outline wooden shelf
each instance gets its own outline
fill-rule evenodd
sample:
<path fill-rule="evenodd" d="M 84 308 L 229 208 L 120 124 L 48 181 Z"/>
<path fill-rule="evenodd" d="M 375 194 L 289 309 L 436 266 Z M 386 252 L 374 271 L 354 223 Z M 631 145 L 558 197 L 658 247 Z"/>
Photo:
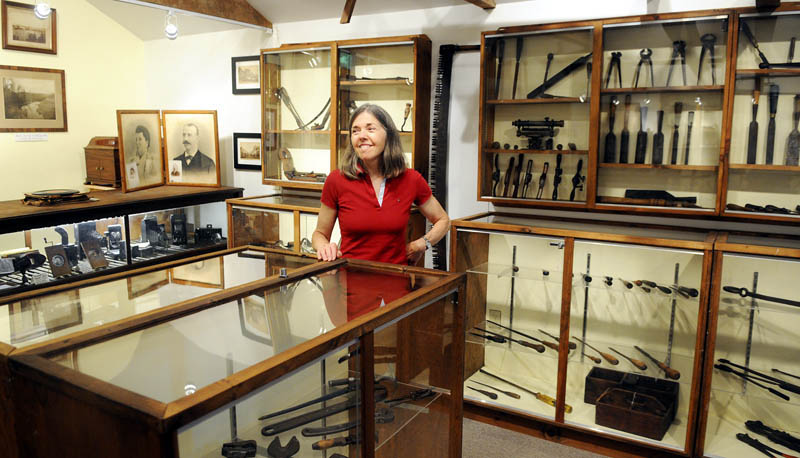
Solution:
<path fill-rule="evenodd" d="M 486 101 L 487 105 L 514 105 L 537 104 L 571 103 L 587 103 L 591 100 L 588 97 L 582 100 L 577 97 L 556 97 L 554 98 L 519 99 L 488 100 Z"/>
<path fill-rule="evenodd" d="M 602 89 L 601 94 L 626 94 L 649 93 L 678 93 L 685 92 L 689 93 L 698 92 L 723 92 L 725 86 L 719 85 L 711 85 L 707 86 L 686 86 L 664 87 L 651 87 L 629 88 L 622 88 Z"/>
<path fill-rule="evenodd" d="M 305 129 L 307 130 L 267 130 L 267 133 L 274 134 L 302 134 L 323 135 L 330 135 L 330 130 L 311 130 Z"/>
<path fill-rule="evenodd" d="M 400 86 L 404 87 L 413 88 L 413 83 L 409 83 L 410 78 L 405 78 L 401 79 L 375 80 L 340 80 L 339 83 L 340 87 L 347 86 Z"/>
<path fill-rule="evenodd" d="M 730 164 L 728 169 L 737 170 L 748 170 L 771 171 L 800 172 L 800 166 L 775 165 L 755 164 Z"/>
<path fill-rule="evenodd" d="M 775 68 L 773 69 L 740 69 L 736 71 L 736 76 L 783 76 L 781 75 L 790 76 L 800 76 L 800 68 Z"/>
<path fill-rule="evenodd" d="M 604 163 L 598 164 L 600 168 L 614 168 L 623 169 L 627 168 L 634 169 L 664 169 L 679 170 L 702 171 L 717 172 L 718 166 L 690 165 L 652 164 Z"/>
<path fill-rule="evenodd" d="M 542 150 L 520 149 L 515 150 L 511 149 L 503 149 L 485 148 L 484 152 L 490 153 L 509 154 L 532 154 L 551 155 L 562 154 L 585 155 L 589 154 L 587 150 Z"/>

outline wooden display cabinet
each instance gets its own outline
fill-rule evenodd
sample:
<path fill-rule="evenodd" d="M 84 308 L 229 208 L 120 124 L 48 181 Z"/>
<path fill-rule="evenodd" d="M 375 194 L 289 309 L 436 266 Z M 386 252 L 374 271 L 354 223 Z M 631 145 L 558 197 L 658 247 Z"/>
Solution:
<path fill-rule="evenodd" d="M 262 79 L 262 119 L 263 183 L 289 188 L 320 190 L 328 174 L 338 167 L 338 158 L 349 144 L 349 114 L 362 103 L 377 103 L 387 110 L 398 128 L 408 166 L 427 176 L 428 164 L 431 57 L 431 41 L 426 35 L 392 37 L 302 44 L 289 44 L 261 51 Z"/>
<path fill-rule="evenodd" d="M 249 439 L 258 453 L 264 456 L 275 438 L 285 447 L 291 437 L 298 437 L 303 456 L 323 456 L 334 451 L 360 457 L 415 455 L 460 457 L 463 359 L 463 307 L 458 300 L 465 276 L 409 267 L 341 259 L 327 263 L 316 263 L 250 284 L 222 288 L 212 295 L 186 300 L 156 314 L 135 317 L 21 350 L 10 356 L 20 455 L 25 456 L 84 456 L 102 451 L 103 456 L 219 456 L 225 442 Z M 351 386 L 350 395 L 329 399 L 325 405 L 332 410 L 323 418 L 303 424 L 291 422 L 296 412 L 261 420 L 257 417 L 324 395 L 331 380 L 340 380 L 339 387 Z M 352 421 L 355 432 L 327 435 L 348 437 L 346 448 L 312 451 L 311 444 L 321 438 L 300 436 L 301 427 L 323 427 Z"/>
<path fill-rule="evenodd" d="M 451 233 L 453 271 L 467 272 L 466 309 L 465 414 L 469 417 L 613 456 L 691 456 L 694 450 L 697 411 L 699 404 L 705 330 L 714 233 L 653 226 L 640 226 L 567 219 L 548 219 L 501 213 L 486 213 L 454 221 Z M 643 352 L 667 366 L 665 371 Z M 495 393 L 494 400 L 475 388 Z M 510 397 L 505 391 L 517 394 L 521 399 Z M 494 341 L 481 336 L 488 334 L 495 337 Z"/>

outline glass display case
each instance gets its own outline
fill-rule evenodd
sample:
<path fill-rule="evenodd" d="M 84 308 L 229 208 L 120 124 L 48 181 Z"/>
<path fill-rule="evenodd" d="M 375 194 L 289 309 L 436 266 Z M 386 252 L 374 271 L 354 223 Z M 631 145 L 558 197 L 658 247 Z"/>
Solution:
<path fill-rule="evenodd" d="M 518 30 L 487 32 L 482 37 L 482 71 L 481 92 L 482 134 L 479 162 L 480 166 L 479 199 L 498 203 L 522 200 L 536 204 L 561 203 L 585 204 L 586 198 L 586 179 L 592 142 L 590 99 L 592 75 L 593 26 L 567 27 L 562 30 Z"/>
<path fill-rule="evenodd" d="M 318 263 L 245 285 L 226 285 L 214 294 L 184 301 L 165 315 L 134 317 L 87 333 L 14 352 L 9 359 L 17 417 L 18 444 L 21 456 L 84 456 L 103 449 L 104 456 L 250 456 L 331 456 L 335 452 L 352 456 L 395 456 L 410 443 L 443 451 L 435 456 L 460 457 L 461 379 L 463 361 L 463 313 L 457 300 L 464 276 L 420 269 L 340 259 L 329 263 Z M 422 430 L 432 442 L 418 440 Z"/>
<path fill-rule="evenodd" d="M 800 364 L 795 356 L 797 328 L 800 323 L 800 299 L 794 285 L 800 275 L 800 242 L 795 238 L 782 238 L 740 234 L 725 234 L 716 244 L 713 281 L 715 287 L 711 299 L 704 388 L 704 397 L 697 456 L 736 457 L 761 457 L 766 451 L 776 456 L 795 456 L 800 450 L 800 406 L 795 398 L 800 391 Z"/>
<path fill-rule="evenodd" d="M 407 36 L 351 40 L 298 45 L 290 44 L 278 48 L 262 50 L 262 117 L 263 183 L 289 188 L 320 190 L 328 174 L 338 166 L 338 157 L 349 144 L 349 115 L 362 103 L 376 103 L 387 110 L 398 128 L 408 166 L 427 176 L 429 137 L 431 42 L 425 35 Z"/>
<path fill-rule="evenodd" d="M 800 24 L 800 13 L 785 11 L 771 14 L 744 13 L 739 16 L 739 28 L 735 86 L 732 101 L 732 125 L 730 143 L 726 203 L 723 214 L 732 217 L 754 219 L 774 219 L 796 221 L 800 212 L 798 195 L 800 191 L 798 156 L 800 156 L 800 134 L 798 130 L 800 111 L 800 65 L 793 62 L 795 31 Z"/>
<path fill-rule="evenodd" d="M 576 429 L 585 433 L 580 442 L 599 435 L 606 442 L 599 454 L 624 449 L 631 454 L 649 456 L 653 453 L 689 455 L 693 452 L 700 379 L 706 308 L 714 234 L 654 226 L 650 227 L 567 219 L 554 219 L 490 212 L 454 221 L 451 235 L 454 242 L 451 262 L 455 270 L 467 272 L 467 296 L 465 410 L 479 417 L 506 416 L 549 429 L 553 437 Z"/>

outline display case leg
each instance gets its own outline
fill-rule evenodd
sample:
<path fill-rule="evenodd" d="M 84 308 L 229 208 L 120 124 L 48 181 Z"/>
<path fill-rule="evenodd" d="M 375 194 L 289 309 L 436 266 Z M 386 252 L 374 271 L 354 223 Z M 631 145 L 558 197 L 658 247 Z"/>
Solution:
<path fill-rule="evenodd" d="M 755 311 L 757 304 L 755 297 L 751 297 L 750 311 L 749 316 L 748 333 L 745 356 L 745 362 L 744 364 L 745 368 L 749 369 L 749 365 L 751 353 L 754 322 L 755 316 Z M 759 274 L 758 272 L 754 272 L 753 277 L 753 281 L 752 292 L 754 296 L 757 292 L 758 278 Z M 742 378 L 742 394 L 746 393 L 747 382 L 746 378 Z"/>
<path fill-rule="evenodd" d="M 591 255 L 589 252 L 587 255 L 587 259 L 585 276 L 583 277 L 584 285 L 584 297 L 583 318 L 582 322 L 581 343 L 581 362 L 584 362 L 585 356 L 587 324 L 588 304 L 589 284 L 587 279 L 590 274 L 590 269 Z"/>
<path fill-rule="evenodd" d="M 671 355 L 674 337 L 674 330 L 676 310 L 677 297 L 675 292 L 673 290 L 672 294 L 671 307 L 670 322 L 668 338 L 668 345 L 666 358 L 664 363 L 671 368 Z M 679 285 L 679 276 L 680 264 L 676 262 L 675 266 L 674 277 L 674 284 Z"/>
<path fill-rule="evenodd" d="M 518 268 L 516 264 L 517 247 L 515 244 L 512 248 L 512 258 L 511 275 L 510 298 L 509 323 L 509 328 L 513 329 L 514 308 L 515 290 L 515 275 Z M 509 349 L 512 343 L 510 339 L 508 343 Z"/>
<path fill-rule="evenodd" d="M 236 413 L 236 407 L 234 403 L 229 409 L 230 423 L 230 427 L 231 441 L 233 442 L 238 440 L 237 422 Z M 228 377 L 229 376 L 233 375 L 234 371 L 233 364 L 233 358 L 232 353 L 228 353 L 226 357 L 227 373 Z"/>

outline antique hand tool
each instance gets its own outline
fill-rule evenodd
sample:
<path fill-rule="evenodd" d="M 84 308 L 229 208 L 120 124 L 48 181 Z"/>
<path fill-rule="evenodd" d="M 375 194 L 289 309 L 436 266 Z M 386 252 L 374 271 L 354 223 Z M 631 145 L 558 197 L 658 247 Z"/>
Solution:
<path fill-rule="evenodd" d="M 603 352 L 592 346 L 583 340 L 575 336 L 572 337 L 577 340 L 589 348 L 597 352 L 608 362 L 613 365 L 619 365 L 619 360 L 615 357 L 607 352 Z"/>
<path fill-rule="evenodd" d="M 793 61 L 794 53 L 795 49 L 796 37 L 793 36 L 790 41 L 790 45 L 789 50 L 787 63 L 792 63 Z"/>
<path fill-rule="evenodd" d="M 646 119 L 648 108 L 646 105 L 640 106 L 640 130 L 637 135 L 635 154 L 635 163 L 639 164 L 643 164 L 645 161 L 648 139 L 647 133 L 645 129 L 646 123 Z"/>
<path fill-rule="evenodd" d="M 279 437 L 275 437 L 271 442 L 267 448 L 268 456 L 272 458 L 288 458 L 294 456 L 300 449 L 300 445 L 296 436 L 292 436 L 292 437 L 285 447 L 282 448 Z"/>
<path fill-rule="evenodd" d="M 605 276 L 604 279 L 604 283 L 608 286 L 610 287 L 613 286 L 613 277 L 607 276 Z"/>
<path fill-rule="evenodd" d="M 746 160 L 748 164 L 755 164 L 756 162 L 758 131 L 758 125 L 757 118 L 760 95 L 760 91 L 761 81 L 759 77 L 755 79 L 752 101 L 752 119 L 749 125 L 748 139 L 747 156 Z"/>
<path fill-rule="evenodd" d="M 665 87 L 669 87 L 673 70 L 678 58 L 680 58 L 680 61 L 683 79 L 683 85 L 687 86 L 686 77 L 686 42 L 682 40 L 673 41 L 672 48 L 672 53 L 667 77 Z"/>
<path fill-rule="evenodd" d="M 610 61 L 605 80 L 605 87 L 608 89 L 613 69 L 615 69 L 618 77 L 618 87 L 621 88 L 622 86 L 622 81 L 620 65 L 622 52 L 612 52 Z"/>
<path fill-rule="evenodd" d="M 617 279 L 620 280 L 627 289 L 631 289 L 633 288 L 633 284 L 630 282 L 618 277 Z"/>
<path fill-rule="evenodd" d="M 586 178 L 585 176 L 581 175 L 583 164 L 583 159 L 579 159 L 577 165 L 575 174 L 572 178 L 572 183 L 573 187 L 570 193 L 570 201 L 574 201 L 575 196 L 577 190 L 583 191 L 584 187 L 584 183 Z"/>
<path fill-rule="evenodd" d="M 679 143 L 679 127 L 682 110 L 682 102 L 675 102 L 674 109 L 673 130 L 670 163 L 673 165 L 677 164 L 678 149 Z"/>
<path fill-rule="evenodd" d="M 360 437 L 356 435 L 349 435 L 328 439 L 324 439 L 316 442 L 312 444 L 312 450 L 326 450 L 329 448 L 340 446 L 345 446 L 360 443 Z"/>
<path fill-rule="evenodd" d="M 504 343 L 506 342 L 506 338 L 502 336 L 498 336 L 486 334 L 481 334 L 473 332 L 469 332 L 469 334 L 478 337 L 498 343 Z"/>
<path fill-rule="evenodd" d="M 485 386 L 515 399 L 521 399 L 521 396 L 519 394 L 509 391 L 502 390 L 495 387 L 478 381 L 472 380 L 470 380 L 471 383 L 475 383 L 480 385 Z"/>
<path fill-rule="evenodd" d="M 404 132 L 404 127 L 410 114 L 412 105 L 411 103 L 406 103 L 405 105 L 403 121 L 401 126 L 400 128 L 400 132 Z"/>
<path fill-rule="evenodd" d="M 779 373 L 786 376 L 792 377 L 798 379 L 800 379 L 800 376 L 794 375 L 790 373 L 774 368 L 773 367 L 772 371 Z"/>
<path fill-rule="evenodd" d="M 800 386 L 794 384 L 771 376 L 760 372 L 732 362 L 726 359 L 718 359 L 720 363 L 735 367 L 742 370 L 746 373 L 753 374 L 752 376 L 760 377 L 764 382 L 776 385 L 782 389 L 796 394 L 800 394 Z"/>
<path fill-rule="evenodd" d="M 740 22 L 740 28 L 759 55 L 762 62 L 759 66 L 761 68 L 770 68 L 770 64 L 766 57 L 760 49 L 758 43 L 755 38 L 745 20 Z"/>
<path fill-rule="evenodd" d="M 508 380 L 502 378 L 489 372 L 484 369 L 480 369 L 480 372 L 496 379 L 521 390 L 533 395 L 536 399 L 554 407 L 556 406 L 556 400 L 549 396 L 539 392 L 533 391 L 512 382 Z M 565 404 L 565 413 L 571 413 L 573 409 L 569 404 Z"/>
<path fill-rule="evenodd" d="M 699 291 L 696 289 L 678 285 L 674 284 L 670 286 L 672 286 L 672 290 L 677 293 L 683 297 L 687 299 L 696 297 L 699 295 Z"/>
<path fill-rule="evenodd" d="M 494 94 L 496 99 L 500 99 L 500 87 L 501 77 L 502 63 L 504 56 L 505 39 L 499 39 L 495 42 L 497 45 L 497 50 L 496 54 L 497 58 L 497 66 L 495 86 L 495 90 Z"/>
<path fill-rule="evenodd" d="M 561 168 L 562 154 L 557 154 L 556 161 L 556 166 L 554 170 L 553 187 L 552 200 L 558 200 L 558 189 L 561 182 L 562 178 L 563 169 Z"/>
<path fill-rule="evenodd" d="M 745 427 L 750 431 L 766 437 L 771 441 L 775 443 L 796 451 L 800 452 L 800 439 L 797 438 L 783 431 L 777 430 L 765 425 L 761 421 L 755 420 L 749 420 L 745 422 Z"/>
<path fill-rule="evenodd" d="M 779 93 L 779 86 L 771 83 L 769 93 L 769 106 L 770 116 L 768 124 L 766 149 L 765 164 L 769 165 L 773 163 L 774 147 L 776 123 L 775 119 L 777 110 Z"/>
<path fill-rule="evenodd" d="M 640 50 L 640 60 L 637 65 L 633 81 L 633 87 L 636 88 L 638 87 L 640 71 L 643 65 L 649 66 L 650 74 L 650 87 L 654 86 L 654 75 L 652 62 L 651 58 L 652 54 L 652 50 L 648 48 Z"/>
<path fill-rule="evenodd" d="M 506 170 L 504 178 L 504 184 L 503 193 L 502 197 L 507 197 L 508 195 L 509 186 L 511 183 L 511 178 L 514 167 L 514 157 L 512 156 L 509 161 L 507 170 Z"/>
<path fill-rule="evenodd" d="M 512 126 L 516 127 L 516 137 L 528 137 L 528 149 L 538 150 L 543 149 L 551 150 L 553 141 L 552 137 L 556 135 L 555 127 L 564 127 L 564 120 L 555 120 L 545 117 L 544 120 L 528 120 L 518 119 L 512 122 Z M 547 139 L 543 146 L 542 140 L 547 137 L 551 137 Z"/>
<path fill-rule="evenodd" d="M 545 162 L 543 166 L 542 174 L 540 175 L 538 184 L 538 188 L 537 192 L 536 199 L 541 199 L 543 192 L 543 190 L 546 184 L 546 180 L 547 174 L 549 170 L 549 162 Z M 530 169 L 530 161 L 529 163 L 529 171 Z"/>
<path fill-rule="evenodd" d="M 302 409 L 311 405 L 338 397 L 354 391 L 358 388 L 358 381 L 348 382 L 346 388 L 333 391 L 319 397 L 285 409 L 261 416 L 257 420 L 264 420 Z"/>
<path fill-rule="evenodd" d="M 786 454 L 767 445 L 752 437 L 745 433 L 737 433 L 736 436 L 738 440 L 747 444 L 771 458 L 775 458 L 775 455 L 780 456 L 786 458 L 798 458 L 794 456 Z"/>
<path fill-rule="evenodd" d="M 800 131 L 798 131 L 798 122 L 800 122 L 800 94 L 794 96 L 793 129 L 790 133 L 787 140 L 784 165 L 797 166 L 800 158 Z"/>
<path fill-rule="evenodd" d="M 620 146 L 619 163 L 628 163 L 628 158 L 629 143 L 630 134 L 628 128 L 629 109 L 631 104 L 631 95 L 629 94 L 625 96 L 623 119 L 623 130 L 621 131 L 620 142 Z"/>
<path fill-rule="evenodd" d="M 513 79 L 512 92 L 512 99 L 516 99 L 516 93 L 519 71 L 522 50 L 523 48 L 523 37 L 516 37 L 516 48 L 515 71 Z"/>
<path fill-rule="evenodd" d="M 485 396 L 489 397 L 490 399 L 495 400 L 499 397 L 496 393 L 489 392 L 489 391 L 476 388 L 470 386 L 466 386 L 466 388 L 473 390 L 482 394 Z"/>
<path fill-rule="evenodd" d="M 750 297 L 757 299 L 788 305 L 796 307 L 800 307 L 800 301 L 796 301 L 782 298 L 769 296 L 757 293 L 750 292 L 747 288 L 739 288 L 731 286 L 724 286 L 723 290 L 730 293 L 737 294 L 742 297 Z"/>
<path fill-rule="evenodd" d="M 691 140 L 691 135 L 693 124 L 694 117 L 695 113 L 694 111 L 689 111 L 688 114 L 687 127 L 685 148 L 684 165 L 689 165 L 689 156 Z"/>
<path fill-rule="evenodd" d="M 297 122 L 298 129 L 303 129 L 305 125 L 294 106 L 288 92 L 285 88 L 281 86 L 275 92 L 275 96 L 283 102 L 289 110 L 292 115 L 295 119 L 296 124 Z"/>
<path fill-rule="evenodd" d="M 512 197 L 515 198 L 518 196 L 519 184 L 524 157 L 521 152 L 518 157 L 516 168 L 514 169 L 514 173 L 512 177 L 513 184 L 513 188 Z"/>
<path fill-rule="evenodd" d="M 665 372 L 666 377 L 677 381 L 680 377 L 680 372 L 668 366 L 664 363 L 656 359 L 647 352 L 635 345 L 633 347 L 643 354 L 656 364 L 659 368 Z"/>
<path fill-rule="evenodd" d="M 532 181 L 532 169 L 533 163 L 532 159 L 529 159 L 526 166 L 526 171 L 524 179 L 524 184 L 522 190 L 522 192 L 520 197 L 524 198 L 526 197 L 530 182 Z"/>
<path fill-rule="evenodd" d="M 669 288 L 665 286 L 659 285 L 656 283 L 652 281 L 646 280 L 637 280 L 636 283 L 641 283 L 647 285 L 648 287 L 657 289 L 662 292 L 666 294 L 672 294 L 672 289 Z"/>
<path fill-rule="evenodd" d="M 590 90 L 591 82 L 591 77 L 592 65 L 591 61 L 586 63 L 587 77 L 587 81 L 585 97 L 583 96 L 579 97 L 580 102 L 584 102 L 588 99 Z"/>
<path fill-rule="evenodd" d="M 542 97 L 545 91 L 577 69 L 582 66 L 591 58 L 592 54 L 590 53 L 577 59 L 568 65 L 553 76 L 548 79 L 546 79 L 544 83 L 527 94 L 527 98 L 530 99 Z"/>
<path fill-rule="evenodd" d="M 664 135 L 662 131 L 664 112 L 663 110 L 658 110 L 657 115 L 657 131 L 654 135 L 652 163 L 655 164 L 662 164 L 663 160 Z"/>
<path fill-rule="evenodd" d="M 221 455 L 230 458 L 247 458 L 256 456 L 257 448 L 257 444 L 255 440 L 235 440 L 223 444 L 221 452 Z"/>
<path fill-rule="evenodd" d="M 493 184 L 492 191 L 492 196 L 495 197 L 497 196 L 497 187 L 500 182 L 500 176 L 501 174 L 499 166 L 499 153 L 494 153 L 494 166 L 492 174 L 492 180 Z"/>
<path fill-rule="evenodd" d="M 724 372 L 728 372 L 741 378 L 752 384 L 768 391 L 774 395 L 779 397 L 784 400 L 789 401 L 790 397 L 783 393 L 774 389 L 774 388 L 766 386 L 760 383 L 758 383 L 764 380 L 759 378 L 750 376 L 743 372 L 737 371 L 730 367 L 723 364 L 715 364 L 713 367 Z"/>
<path fill-rule="evenodd" d="M 701 36 L 700 38 L 702 46 L 698 64 L 698 70 L 697 85 L 700 85 L 702 65 L 705 54 L 708 52 L 710 60 L 710 64 L 712 81 L 712 85 L 716 85 L 715 68 L 715 59 L 714 50 L 716 42 L 716 35 L 708 33 Z"/>
<path fill-rule="evenodd" d="M 541 329 L 538 329 L 538 331 L 544 334 L 553 339 L 557 342 L 560 342 L 559 338 L 556 336 L 545 331 Z M 577 348 L 577 346 L 574 342 L 568 341 L 568 349 L 573 350 Z"/>
<path fill-rule="evenodd" d="M 435 392 L 430 388 L 423 388 L 411 392 L 403 396 L 383 401 L 385 405 L 393 406 L 405 403 L 411 401 L 415 401 L 426 398 L 434 396 Z"/>
<path fill-rule="evenodd" d="M 319 427 L 306 427 L 301 430 L 301 434 L 305 437 L 311 437 L 322 436 L 350 430 L 359 426 L 361 421 L 357 420 L 354 420 L 349 422 L 341 424 Z M 376 408 L 374 419 L 375 423 L 380 424 L 386 424 L 394 421 L 395 417 L 393 410 L 386 408 Z"/>
<path fill-rule="evenodd" d="M 616 137 L 614 133 L 614 129 L 616 105 L 618 104 L 618 100 L 616 96 L 612 96 L 609 105 L 609 114 L 608 118 L 609 126 L 609 131 L 606 135 L 605 142 L 604 157 L 603 162 L 608 163 L 613 163 L 615 158 L 616 146 Z"/>
<path fill-rule="evenodd" d="M 644 292 L 649 293 L 653 290 L 652 289 L 644 284 L 641 280 L 637 280 L 633 281 L 633 284 L 641 288 Z"/>
<path fill-rule="evenodd" d="M 636 367 L 640 370 L 644 371 L 648 369 L 646 365 L 643 361 L 636 359 L 630 357 L 626 355 L 611 347 L 608 348 L 613 351 L 629 361 L 630 362 Z"/>
<path fill-rule="evenodd" d="M 540 353 L 544 352 L 545 350 L 544 346 L 536 343 L 527 342 L 512 338 L 509 336 L 504 336 L 498 333 L 476 327 L 474 328 L 484 332 L 490 334 L 507 339 L 512 342 L 514 342 L 526 347 L 533 349 Z M 546 345 L 548 343 L 542 342 L 535 338 L 522 333 L 489 320 L 486 320 L 487 322 L 502 328 L 521 335 L 535 341 L 541 342 L 541 343 Z"/>
<path fill-rule="evenodd" d="M 548 53 L 547 55 L 547 59 L 544 76 L 543 77 L 543 85 L 547 81 L 551 64 L 554 57 L 554 53 Z M 555 97 L 543 91 L 539 96 L 539 97 L 546 98 L 553 98 Z"/>

